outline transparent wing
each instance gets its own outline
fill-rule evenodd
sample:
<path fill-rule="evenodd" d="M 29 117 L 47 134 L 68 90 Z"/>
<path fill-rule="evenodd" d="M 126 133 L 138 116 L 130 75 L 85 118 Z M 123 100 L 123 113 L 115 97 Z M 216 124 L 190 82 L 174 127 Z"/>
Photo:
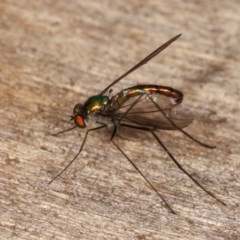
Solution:
<path fill-rule="evenodd" d="M 100 94 L 100 95 L 104 95 L 107 91 L 109 89 L 118 82 L 125 77 L 140 67 L 145 64 L 149 61 L 156 56 L 181 36 L 181 34 L 179 34 L 177 35 L 156 49 L 151 53 L 139 62 L 126 72 L 122 75 L 116 79 L 103 90 Z"/>
<path fill-rule="evenodd" d="M 115 113 L 115 117 L 123 123 L 128 124 L 133 124 L 137 126 L 152 127 L 150 128 L 170 130 L 177 129 L 163 114 L 161 110 L 173 121 L 178 128 L 182 128 L 186 127 L 193 121 L 193 117 L 191 113 L 186 109 L 185 109 L 180 105 L 176 105 L 176 103 L 171 100 L 171 98 L 161 95 L 155 93 L 150 95 L 146 94 L 142 96 L 133 97 L 129 100 L 123 105 Z M 157 106 L 152 102 L 154 101 L 157 105 Z"/>

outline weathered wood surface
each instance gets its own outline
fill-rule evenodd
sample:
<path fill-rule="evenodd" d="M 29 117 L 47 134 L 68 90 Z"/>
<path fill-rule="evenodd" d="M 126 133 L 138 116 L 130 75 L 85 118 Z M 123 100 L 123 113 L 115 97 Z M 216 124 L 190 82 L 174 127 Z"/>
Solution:
<path fill-rule="evenodd" d="M 240 8 L 239 1 L 173 1 L 109 1 L 36 1 L 24 0 L 20 1 L 2 0 L 0 4 L 0 142 L 0 239 L 222 239 L 240 239 L 240 233 L 240 165 L 239 154 L 240 118 L 239 109 L 240 73 L 239 69 L 240 53 Z M 83 152 L 73 166 L 51 185 L 47 183 L 76 153 L 84 135 L 79 129 L 54 138 L 51 134 L 72 125 L 68 121 L 74 105 L 101 90 L 114 79 L 155 48 L 178 33 L 184 33 L 181 38 L 150 63 L 122 81 L 113 91 L 138 83 L 153 83 L 171 86 L 185 92 L 184 104 L 195 114 L 195 122 L 186 129 L 199 139 L 217 145 L 215 150 L 205 149 L 187 139 L 178 132 L 160 132 L 159 136 L 186 169 L 228 205 L 224 207 L 207 195 L 187 178 L 171 161 L 150 136 L 141 134 L 142 139 L 118 138 L 117 142 L 164 196 L 178 215 L 170 214 L 161 201 L 117 150 L 110 144 L 104 132 L 91 134 Z"/>

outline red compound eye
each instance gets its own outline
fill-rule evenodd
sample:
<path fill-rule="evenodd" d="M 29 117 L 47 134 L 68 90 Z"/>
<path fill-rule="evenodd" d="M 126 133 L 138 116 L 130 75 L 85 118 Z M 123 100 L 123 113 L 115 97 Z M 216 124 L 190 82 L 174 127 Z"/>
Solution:
<path fill-rule="evenodd" d="M 75 117 L 75 122 L 78 126 L 82 128 L 86 127 L 86 125 L 83 117 L 82 117 L 78 115 Z"/>

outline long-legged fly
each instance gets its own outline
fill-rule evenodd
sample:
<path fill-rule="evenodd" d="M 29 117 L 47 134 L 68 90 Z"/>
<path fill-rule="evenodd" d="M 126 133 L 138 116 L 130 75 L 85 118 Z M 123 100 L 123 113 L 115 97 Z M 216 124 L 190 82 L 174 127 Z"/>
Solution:
<path fill-rule="evenodd" d="M 122 154 L 143 178 L 151 188 L 163 201 L 170 212 L 175 213 L 165 199 L 136 165 L 126 154 L 116 142 L 115 139 L 117 132 L 124 128 L 133 129 L 150 133 L 157 142 L 164 150 L 181 171 L 187 175 L 193 182 L 210 196 L 222 204 L 226 204 L 203 186 L 181 166 L 177 160 L 163 143 L 157 134 L 157 130 L 178 130 L 195 142 L 207 148 L 215 148 L 198 140 L 182 129 L 186 127 L 193 121 L 192 116 L 184 115 L 184 112 L 176 111 L 177 106 L 179 106 L 183 100 L 183 93 L 177 90 L 167 86 L 148 84 L 136 85 L 122 90 L 116 94 L 110 97 L 111 89 L 115 84 L 140 67 L 148 62 L 181 36 L 180 33 L 159 47 L 106 87 L 99 94 L 89 97 L 84 104 L 77 103 L 73 109 L 72 121 L 73 119 L 76 125 L 71 128 L 57 133 L 57 134 L 69 131 L 75 128 L 87 128 L 92 120 L 99 125 L 88 129 L 78 152 L 72 160 L 67 164 L 65 168 L 56 175 L 49 183 L 51 183 L 65 171 L 66 171 L 79 155 L 83 149 L 85 143 L 90 132 L 97 131 L 104 128 L 111 129 L 109 140 Z"/>

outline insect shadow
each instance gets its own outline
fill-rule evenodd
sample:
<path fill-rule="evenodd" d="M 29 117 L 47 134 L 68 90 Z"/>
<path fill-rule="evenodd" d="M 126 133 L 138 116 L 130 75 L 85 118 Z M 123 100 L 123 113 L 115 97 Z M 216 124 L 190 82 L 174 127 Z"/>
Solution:
<path fill-rule="evenodd" d="M 183 173 L 187 175 L 194 183 L 210 196 L 220 203 L 226 205 L 225 203 L 208 190 L 186 171 L 163 143 L 157 134 L 157 130 L 177 130 L 181 132 L 190 139 L 202 146 L 208 148 L 212 148 L 216 147 L 201 142 L 182 129 L 189 125 L 193 120 L 192 116 L 178 109 L 183 100 L 183 93 L 170 87 L 152 84 L 142 84 L 133 86 L 125 89 L 110 97 L 112 90 L 111 88 L 122 79 L 149 61 L 170 45 L 173 42 L 181 36 L 180 33 L 159 47 L 110 84 L 98 94 L 90 97 L 86 100 L 84 104 L 77 103 L 73 110 L 73 116 L 70 118 L 76 123 L 73 127 L 54 134 L 57 135 L 70 131 L 76 128 L 87 128 L 83 141 L 78 152 L 75 156 L 49 183 L 50 184 L 71 166 L 82 151 L 89 134 L 104 128 L 110 130 L 109 140 L 122 154 L 149 185 L 152 190 L 159 196 L 171 213 L 176 213 L 165 199 L 143 173 L 114 140 L 117 132 L 124 128 L 137 130 L 150 133 L 160 146 L 162 147 L 169 157 Z M 91 121 L 98 125 L 89 129 Z"/>

